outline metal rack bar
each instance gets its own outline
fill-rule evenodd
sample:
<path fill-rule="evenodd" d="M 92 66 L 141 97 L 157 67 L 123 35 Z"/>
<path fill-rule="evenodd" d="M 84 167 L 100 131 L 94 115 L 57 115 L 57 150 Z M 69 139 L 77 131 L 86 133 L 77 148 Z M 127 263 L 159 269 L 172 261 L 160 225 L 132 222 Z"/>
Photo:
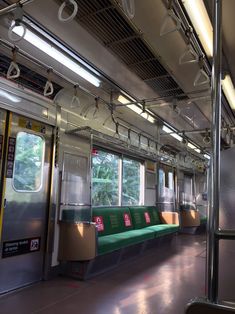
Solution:
<path fill-rule="evenodd" d="M 16 3 L 10 5 L 0 10 L 0 16 L 8 13 L 14 10 L 20 5 L 23 5 L 21 6 L 28 4 L 33 1 L 35 0 L 21 0 Z"/>

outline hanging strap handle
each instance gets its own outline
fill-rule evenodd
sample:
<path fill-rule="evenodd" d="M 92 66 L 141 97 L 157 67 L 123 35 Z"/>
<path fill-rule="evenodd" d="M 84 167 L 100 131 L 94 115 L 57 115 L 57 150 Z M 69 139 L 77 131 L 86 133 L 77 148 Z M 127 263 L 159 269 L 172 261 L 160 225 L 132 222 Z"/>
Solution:
<path fill-rule="evenodd" d="M 114 138 L 120 139 L 119 128 L 119 123 L 118 122 L 114 122 L 115 124 L 115 129 Z"/>
<path fill-rule="evenodd" d="M 18 42 L 23 39 L 26 33 L 26 27 L 22 22 L 23 18 L 23 14 L 24 14 L 22 5 L 19 4 L 15 10 L 14 13 L 14 20 L 11 26 L 8 31 L 8 36 L 10 40 L 14 42 Z M 13 36 L 14 30 L 15 27 L 19 27 L 19 25 L 22 29 L 22 34 L 17 33 L 18 36 L 17 37 Z"/>
<path fill-rule="evenodd" d="M 73 20 L 77 14 L 78 10 L 78 5 L 76 1 L 74 0 L 67 0 L 63 2 L 60 7 L 58 13 L 58 17 L 59 21 L 64 23 L 69 22 Z M 71 15 L 66 18 L 65 19 L 62 15 L 64 10 L 67 5 L 68 5 L 71 4 L 73 5 L 73 11 Z"/>
<path fill-rule="evenodd" d="M 72 108 L 79 107 L 81 103 L 80 104 L 80 100 L 77 94 L 77 93 L 79 86 L 80 85 L 74 85 L 74 94 L 71 101 L 70 106 Z"/>
<path fill-rule="evenodd" d="M 140 150 L 141 147 L 141 133 L 139 133 L 138 136 L 138 146 Z"/>
<path fill-rule="evenodd" d="M 191 45 L 191 39 L 193 32 L 193 31 L 192 27 L 190 27 L 185 31 L 185 35 L 187 38 L 186 43 L 187 41 L 187 45 L 186 49 L 180 57 L 179 60 L 179 65 L 194 63 L 200 62 L 199 61 L 199 57 L 197 53 L 194 50 Z"/>
<path fill-rule="evenodd" d="M 15 46 L 12 50 L 12 62 L 11 62 L 7 72 L 7 79 L 15 79 L 19 77 L 20 75 L 20 70 L 18 64 L 16 62 L 16 57 L 18 49 Z"/>
<path fill-rule="evenodd" d="M 122 0 L 122 6 L 125 13 L 130 19 L 133 19 L 135 15 L 135 0 Z"/>
<path fill-rule="evenodd" d="M 45 85 L 44 90 L 44 96 L 49 96 L 53 94 L 54 93 L 54 89 L 53 85 L 51 81 L 51 75 L 53 71 L 52 69 L 48 69 L 47 71 L 48 75 L 48 79 Z"/>
<path fill-rule="evenodd" d="M 180 57 L 179 60 L 179 65 L 181 65 L 193 63 L 197 63 L 199 61 L 199 57 L 196 52 L 192 49 L 191 45 L 188 45 L 186 49 Z"/>
<path fill-rule="evenodd" d="M 95 109 L 93 115 L 93 119 L 94 119 L 98 118 L 96 116 L 99 110 L 99 97 L 95 97 Z"/>
<path fill-rule="evenodd" d="M 146 111 L 146 103 L 144 99 L 142 102 L 142 113 L 145 113 Z"/>
<path fill-rule="evenodd" d="M 209 83 L 210 81 L 209 77 L 203 68 L 204 58 L 204 56 L 203 56 L 199 58 L 199 64 L 200 68 L 196 75 L 194 82 L 194 87 L 199 86 Z"/>
<path fill-rule="evenodd" d="M 177 31 L 181 28 L 181 21 L 172 9 L 173 1 L 174 0 L 170 0 L 168 1 L 167 12 L 163 18 L 162 23 L 160 30 L 160 35 L 161 37 L 171 33 Z M 172 19 L 175 25 L 173 27 L 167 28 L 168 24 Z"/>
<path fill-rule="evenodd" d="M 129 127 L 128 132 L 128 139 L 127 140 L 130 145 L 131 143 L 131 130 Z"/>

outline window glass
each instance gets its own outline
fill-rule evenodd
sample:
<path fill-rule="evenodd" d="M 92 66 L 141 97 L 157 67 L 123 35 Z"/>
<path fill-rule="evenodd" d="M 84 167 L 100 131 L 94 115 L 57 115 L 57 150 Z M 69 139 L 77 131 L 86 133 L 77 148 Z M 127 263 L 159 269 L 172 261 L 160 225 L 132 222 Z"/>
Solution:
<path fill-rule="evenodd" d="M 13 179 L 13 184 L 14 188 L 18 191 L 27 191 L 32 192 L 37 191 L 40 189 L 42 181 L 43 159 L 44 155 L 44 142 L 43 138 L 37 135 L 24 132 L 18 132 L 16 140 L 16 146 L 15 159 Z"/>
<path fill-rule="evenodd" d="M 168 185 L 170 190 L 174 190 L 174 179 L 173 172 L 168 172 Z"/>
<path fill-rule="evenodd" d="M 68 153 L 64 153 L 63 164 L 63 172 L 61 186 L 61 202 L 64 204 L 72 203 L 83 204 L 90 204 L 90 181 L 88 177 L 89 171 L 89 162 L 87 157 Z"/>
<path fill-rule="evenodd" d="M 184 190 L 185 194 L 189 195 L 187 196 L 192 196 L 193 193 L 192 188 L 192 177 L 185 175 L 184 176 Z"/>
<path fill-rule="evenodd" d="M 140 162 L 133 160 L 125 158 L 123 160 L 123 170 L 122 191 L 122 205 L 139 205 L 140 203 Z"/>
<path fill-rule="evenodd" d="M 162 196 L 164 196 L 165 184 L 165 173 L 163 169 L 159 169 L 159 194 L 160 198 Z"/>
<path fill-rule="evenodd" d="M 119 188 L 118 184 L 119 162 L 119 158 L 118 156 L 104 151 L 96 150 L 96 152 L 92 159 L 93 172 L 92 187 L 92 200 L 93 206 L 109 206 L 118 205 L 118 196 Z"/>

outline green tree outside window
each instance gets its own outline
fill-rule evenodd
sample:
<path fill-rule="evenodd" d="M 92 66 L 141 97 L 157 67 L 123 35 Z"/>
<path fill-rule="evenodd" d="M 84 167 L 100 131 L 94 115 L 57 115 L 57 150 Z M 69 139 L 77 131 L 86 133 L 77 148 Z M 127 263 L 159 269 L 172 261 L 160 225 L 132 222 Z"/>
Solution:
<path fill-rule="evenodd" d="M 36 191 L 40 189 L 42 178 L 42 172 L 44 149 L 44 140 L 39 136 L 34 134 L 23 132 L 18 132 L 16 142 L 15 160 L 14 169 L 13 182 L 14 188 L 18 191 Z"/>

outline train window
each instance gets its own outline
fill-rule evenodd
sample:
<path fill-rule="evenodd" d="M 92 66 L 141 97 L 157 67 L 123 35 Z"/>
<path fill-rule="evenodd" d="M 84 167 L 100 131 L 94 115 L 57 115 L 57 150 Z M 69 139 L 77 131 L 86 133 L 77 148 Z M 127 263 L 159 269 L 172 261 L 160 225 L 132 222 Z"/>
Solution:
<path fill-rule="evenodd" d="M 193 183 L 192 176 L 190 176 L 184 175 L 184 193 L 189 196 L 192 196 L 193 194 Z"/>
<path fill-rule="evenodd" d="M 92 184 L 92 200 L 93 206 L 108 206 L 119 205 L 119 156 L 114 154 L 99 150 L 97 150 L 95 155 L 93 155 L 92 162 L 93 173 Z"/>
<path fill-rule="evenodd" d="M 163 196 L 164 195 L 165 183 L 165 171 L 163 169 L 159 169 L 159 196 Z"/>
<path fill-rule="evenodd" d="M 122 174 L 123 172 L 122 183 L 122 205 L 139 205 L 140 203 L 140 166 L 141 166 L 140 162 L 133 160 L 125 158 L 123 158 L 123 168 Z"/>
<path fill-rule="evenodd" d="M 23 132 L 19 132 L 17 135 L 16 142 L 15 161 L 14 165 L 13 182 L 13 186 L 17 192 L 35 192 L 41 189 L 42 181 L 43 168 L 44 146 L 44 139 L 40 136 L 34 134 Z"/>
<path fill-rule="evenodd" d="M 90 181 L 88 177 L 89 167 L 89 162 L 87 157 L 78 155 L 72 154 L 65 152 L 63 157 L 63 172 L 61 186 L 61 202 L 64 204 L 72 203 L 89 204 L 90 202 Z"/>
<path fill-rule="evenodd" d="M 168 172 L 168 186 L 170 190 L 174 190 L 174 179 L 173 172 Z"/>

